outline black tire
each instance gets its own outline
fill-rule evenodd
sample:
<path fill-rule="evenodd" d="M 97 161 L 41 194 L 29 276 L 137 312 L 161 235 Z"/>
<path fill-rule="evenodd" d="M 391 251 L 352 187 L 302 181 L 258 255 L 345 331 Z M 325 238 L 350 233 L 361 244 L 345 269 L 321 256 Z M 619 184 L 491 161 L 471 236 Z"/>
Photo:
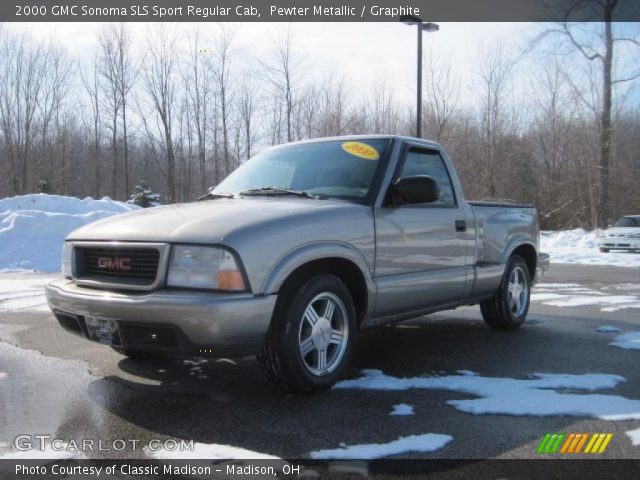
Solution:
<path fill-rule="evenodd" d="M 599 251 L 603 253 L 609 253 L 610 249 L 606 248 L 599 248 Z"/>
<path fill-rule="evenodd" d="M 293 282 L 279 294 L 270 327 L 263 344 L 258 360 L 262 370 L 267 379 L 282 389 L 292 392 L 311 392 L 325 390 L 334 385 L 346 371 L 353 354 L 356 329 L 356 311 L 350 291 L 338 277 L 330 274 L 320 274 L 310 278 L 300 284 Z M 315 312 L 324 304 L 323 314 L 315 317 L 316 325 L 312 326 L 312 321 L 308 319 L 307 306 Z M 325 370 L 321 372 L 320 365 L 321 349 L 316 347 L 316 342 L 324 351 Z M 327 315 L 326 309 L 329 302 L 334 303 L 333 314 Z M 303 357 L 302 344 L 311 348 Z M 315 364 L 318 368 L 317 373 L 312 373 L 310 364 Z M 343 332 L 344 337 L 338 337 L 338 332 Z"/>
<path fill-rule="evenodd" d="M 518 255 L 512 255 L 508 262 L 501 282 L 497 291 L 491 299 L 482 301 L 480 305 L 482 315 L 485 321 L 491 328 L 502 329 L 514 329 L 520 327 L 526 318 L 528 312 L 530 300 L 531 280 L 529 269 L 524 259 Z M 520 299 L 520 305 L 510 303 L 509 287 L 514 271 L 518 272 L 518 278 L 522 279 L 524 286 L 524 297 L 518 295 Z"/>
<path fill-rule="evenodd" d="M 112 349 L 118 353 L 127 357 L 132 360 L 141 361 L 160 358 L 160 355 L 146 352 L 135 351 L 131 350 L 121 347 L 111 346 Z"/>

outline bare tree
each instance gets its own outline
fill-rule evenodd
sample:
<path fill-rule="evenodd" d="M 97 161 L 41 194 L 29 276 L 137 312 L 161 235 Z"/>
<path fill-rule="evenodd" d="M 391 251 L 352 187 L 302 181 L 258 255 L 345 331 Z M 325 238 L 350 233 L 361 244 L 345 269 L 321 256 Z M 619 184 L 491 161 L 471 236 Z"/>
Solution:
<path fill-rule="evenodd" d="M 496 172 L 498 145 L 506 123 L 506 100 L 505 96 L 513 66 L 513 61 L 508 58 L 502 44 L 497 44 L 490 47 L 480 46 L 476 70 L 481 86 L 479 90 L 480 95 L 482 135 L 484 158 L 484 163 L 487 174 L 486 182 L 488 195 L 492 198 L 497 198 L 497 189 Z"/>
<path fill-rule="evenodd" d="M 242 124 L 242 132 L 244 139 L 244 150 L 245 158 L 250 158 L 252 153 L 252 147 L 255 141 L 255 119 L 258 101 L 257 97 L 258 91 L 258 87 L 251 74 L 245 73 L 243 76 L 239 96 L 238 104 L 241 126 Z"/>
<path fill-rule="evenodd" d="M 189 55 L 185 62 L 182 75 L 185 88 L 190 121 L 193 125 L 196 137 L 200 184 L 201 191 L 205 191 L 207 186 L 206 159 L 207 153 L 209 128 L 210 106 L 215 97 L 214 86 L 214 70 L 210 55 L 203 52 L 200 29 L 196 28 L 189 38 Z"/>
<path fill-rule="evenodd" d="M 99 34 L 98 38 L 99 44 L 99 70 L 101 78 L 99 85 L 101 89 L 100 97 L 104 103 L 105 119 L 105 123 L 111 135 L 112 168 L 111 171 L 111 196 L 117 199 L 119 192 L 118 188 L 119 168 L 118 135 L 118 121 L 121 113 L 122 105 L 122 98 L 119 87 L 118 70 L 118 55 L 117 40 L 108 29 L 103 29 Z M 126 196 L 128 192 L 122 192 Z"/>
<path fill-rule="evenodd" d="M 565 47 L 580 54 L 585 60 L 599 64 L 601 77 L 601 96 L 599 108 L 600 136 L 600 158 L 599 162 L 600 182 L 600 193 L 597 224 L 603 228 L 611 218 L 612 210 L 610 195 L 610 170 L 613 159 L 613 139 L 612 110 L 614 86 L 640 78 L 640 69 L 626 72 L 617 77 L 614 72 L 615 59 L 618 46 L 625 44 L 640 49 L 640 36 L 629 36 L 629 33 L 614 34 L 614 16 L 620 0 L 604 0 L 600 1 L 576 0 L 564 11 L 564 20 L 555 27 L 546 30 L 535 39 L 535 44 L 548 35 L 553 35 L 562 39 Z M 592 23 L 570 23 L 571 16 L 576 12 L 585 9 L 594 12 L 595 16 L 601 19 L 598 32 L 594 32 Z M 565 53 L 556 48 L 556 53 Z"/>
<path fill-rule="evenodd" d="M 155 129 L 159 136 L 166 160 L 165 174 L 167 183 L 169 202 L 173 202 L 177 199 L 176 180 L 176 163 L 173 133 L 173 121 L 178 93 L 177 74 L 177 62 L 174 32 L 168 31 L 164 24 L 160 24 L 152 34 L 153 41 L 149 43 L 142 73 L 143 81 L 143 87 L 153 110 L 157 116 Z M 147 132 L 152 136 L 152 131 L 145 120 Z"/>
<path fill-rule="evenodd" d="M 377 78 L 369 87 L 367 90 L 368 95 L 364 98 L 364 110 L 365 118 L 362 124 L 362 133 L 400 133 L 401 125 L 401 119 L 399 111 L 399 106 L 395 100 L 394 90 L 395 86 L 391 82 L 384 78 Z"/>
<path fill-rule="evenodd" d="M 286 125 L 287 133 L 286 138 L 289 142 L 293 140 L 293 110 L 294 110 L 296 90 L 301 79 L 301 73 L 302 59 L 293 51 L 294 37 L 290 25 L 286 32 L 282 35 L 274 39 L 274 49 L 270 58 L 265 61 L 260 61 L 265 73 L 267 79 L 275 89 L 275 94 L 281 97 L 284 101 Z"/>
<path fill-rule="evenodd" d="M 100 79 L 98 59 L 94 59 L 89 69 L 81 73 L 82 82 L 90 103 L 91 121 L 91 128 L 93 140 L 93 157 L 95 173 L 94 180 L 94 194 L 96 198 L 100 198 L 102 193 L 102 184 L 101 153 L 102 131 L 101 125 L 102 119 L 101 114 Z"/>
<path fill-rule="evenodd" d="M 226 27 L 221 26 L 218 34 L 215 39 L 215 48 L 217 64 L 215 76 L 218 90 L 219 102 L 219 107 L 221 122 L 221 128 L 223 148 L 223 178 L 231 172 L 231 161 L 229 149 L 229 125 L 231 92 L 230 87 L 230 65 L 233 54 L 233 50 L 234 32 Z"/>
<path fill-rule="evenodd" d="M 451 61 L 442 61 L 431 46 L 428 52 L 424 75 L 426 104 L 424 109 L 427 118 L 426 125 L 428 131 L 432 133 L 434 139 L 440 142 L 446 139 L 451 122 L 458 112 L 460 105 L 460 95 L 461 85 L 458 77 L 452 68 Z"/>
<path fill-rule="evenodd" d="M 7 35 L 2 40 L 0 47 L 0 76 L 0 115 L 2 119 L 3 142 L 7 153 L 11 185 L 14 192 L 19 194 L 26 193 L 32 160 L 31 156 L 36 134 L 37 120 L 46 72 L 46 64 L 43 60 L 44 48 L 24 35 L 15 36 Z"/>
<path fill-rule="evenodd" d="M 68 173 L 68 159 L 65 142 L 69 133 L 67 130 L 70 120 L 67 116 L 65 105 L 70 89 L 71 72 L 74 66 L 63 49 L 57 45 L 49 44 L 44 47 L 40 57 L 43 64 L 43 70 L 47 72 L 42 85 L 42 92 L 39 107 L 40 124 L 41 148 L 47 143 L 49 134 L 52 127 L 57 138 L 53 139 L 53 150 L 57 149 L 60 163 L 57 167 L 50 161 L 48 165 L 37 165 L 39 171 L 45 170 L 47 178 L 58 177 L 58 184 L 62 189 L 66 189 L 66 185 Z"/>

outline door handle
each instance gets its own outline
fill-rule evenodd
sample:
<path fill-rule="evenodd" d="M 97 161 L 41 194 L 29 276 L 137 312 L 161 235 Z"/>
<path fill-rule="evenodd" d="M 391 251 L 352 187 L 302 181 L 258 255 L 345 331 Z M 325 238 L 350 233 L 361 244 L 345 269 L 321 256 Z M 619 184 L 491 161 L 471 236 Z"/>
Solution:
<path fill-rule="evenodd" d="M 466 221 L 464 220 L 456 220 L 455 223 L 455 228 L 456 232 L 465 232 L 467 227 L 466 225 Z"/>

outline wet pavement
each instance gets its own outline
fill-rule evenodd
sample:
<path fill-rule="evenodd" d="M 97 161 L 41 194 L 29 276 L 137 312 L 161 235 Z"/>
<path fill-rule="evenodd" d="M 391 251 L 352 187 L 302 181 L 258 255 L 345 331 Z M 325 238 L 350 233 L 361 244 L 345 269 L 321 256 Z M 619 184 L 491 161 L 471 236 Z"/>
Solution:
<path fill-rule="evenodd" d="M 0 302 L 0 456 L 8 455 L 17 436 L 34 440 L 34 435 L 43 434 L 67 444 L 94 440 L 93 448 L 75 456 L 94 458 L 145 458 L 151 441 L 182 440 L 203 444 L 232 446 L 264 454 L 290 458 L 307 457 L 312 451 L 362 443 L 388 442 L 404 436 L 431 433 L 451 435 L 454 439 L 438 451 L 407 456 L 434 458 L 533 458 L 540 439 L 548 432 L 612 432 L 614 436 L 604 455 L 608 458 L 640 458 L 640 446 L 634 446 L 625 432 L 640 428 L 640 420 L 609 421 L 569 416 L 515 416 L 500 414 L 475 415 L 457 410 L 446 402 L 474 396 L 450 391 L 428 390 L 389 391 L 336 389 L 317 395 L 289 395 L 265 382 L 254 359 L 158 359 L 134 362 L 105 347 L 63 332 L 51 315 L 32 305 L 7 312 Z M 544 304 L 559 299 L 548 297 L 532 304 L 527 325 L 517 331 L 493 331 L 485 327 L 477 307 L 464 308 L 419 319 L 398 326 L 365 332 L 359 337 L 350 377 L 357 378 L 363 369 L 378 369 L 391 376 L 451 375 L 460 370 L 470 370 L 486 377 L 523 378 L 535 372 L 582 374 L 599 373 L 622 375 L 627 381 L 598 393 L 640 400 L 640 350 L 626 350 L 608 345 L 616 335 L 599 333 L 595 329 L 604 324 L 617 327 L 623 332 L 640 331 L 640 309 L 633 306 L 633 297 L 640 297 L 640 273 L 635 269 L 554 265 L 541 288 L 542 293 L 561 291 L 566 303 L 579 305 L 562 307 Z M 629 299 L 620 310 L 604 311 L 616 303 L 584 305 L 571 296 L 614 296 L 620 292 Z M 411 416 L 389 416 L 394 404 L 412 404 L 415 414 Z M 1 274 L 3 280 L 23 281 L 25 275 Z"/>

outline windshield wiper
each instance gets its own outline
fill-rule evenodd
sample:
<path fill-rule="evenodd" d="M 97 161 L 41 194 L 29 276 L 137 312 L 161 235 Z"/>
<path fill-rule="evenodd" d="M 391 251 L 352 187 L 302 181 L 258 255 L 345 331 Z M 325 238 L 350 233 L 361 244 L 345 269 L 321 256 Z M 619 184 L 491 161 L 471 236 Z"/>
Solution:
<path fill-rule="evenodd" d="M 218 193 L 210 191 L 205 194 L 201 196 L 197 199 L 199 201 L 211 199 L 225 198 L 230 199 L 235 197 L 232 193 Z"/>
<path fill-rule="evenodd" d="M 273 187 L 262 187 L 258 188 L 246 190 L 239 193 L 241 195 L 251 196 L 252 195 L 288 195 L 297 196 L 305 198 L 318 199 L 322 199 L 327 198 L 323 196 L 311 194 L 303 190 L 297 190 Z"/>

